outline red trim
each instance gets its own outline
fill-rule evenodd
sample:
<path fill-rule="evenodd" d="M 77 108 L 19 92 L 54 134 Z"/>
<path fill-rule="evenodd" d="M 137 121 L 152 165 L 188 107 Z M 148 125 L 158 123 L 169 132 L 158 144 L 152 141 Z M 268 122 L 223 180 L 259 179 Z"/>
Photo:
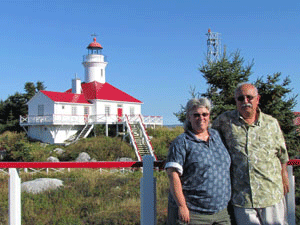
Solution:
<path fill-rule="evenodd" d="M 295 166 L 299 166 L 300 164 L 300 159 L 292 159 L 294 160 L 289 160 L 287 164 L 290 165 Z"/>
<path fill-rule="evenodd" d="M 134 161 L 132 162 L 0 162 L 0 168 L 116 168 L 141 167 L 143 166 L 143 162 Z M 154 161 L 154 167 L 163 167 L 164 163 L 163 161 Z"/>
<path fill-rule="evenodd" d="M 115 168 L 140 167 L 144 166 L 142 161 L 124 162 L 114 162 L 109 161 L 105 162 L 0 162 L 0 168 Z M 300 165 L 300 159 L 292 159 L 294 160 L 289 160 L 288 165 L 292 165 L 295 166 Z M 163 167 L 165 162 L 163 161 L 154 161 L 154 167 Z"/>

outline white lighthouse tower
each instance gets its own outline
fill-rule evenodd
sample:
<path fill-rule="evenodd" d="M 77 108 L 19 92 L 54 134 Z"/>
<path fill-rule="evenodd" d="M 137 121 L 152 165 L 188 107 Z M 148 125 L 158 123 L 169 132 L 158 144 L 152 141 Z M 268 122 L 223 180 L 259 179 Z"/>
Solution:
<path fill-rule="evenodd" d="M 102 55 L 102 51 L 103 47 L 98 43 L 96 41 L 96 37 L 94 37 L 93 42 L 89 44 L 88 48 L 87 46 L 88 51 L 88 55 L 85 55 L 82 63 L 85 69 L 85 82 L 88 83 L 96 81 L 100 83 L 104 83 L 106 82 L 105 75 L 105 69 L 108 63 L 104 61 L 104 56 Z"/>

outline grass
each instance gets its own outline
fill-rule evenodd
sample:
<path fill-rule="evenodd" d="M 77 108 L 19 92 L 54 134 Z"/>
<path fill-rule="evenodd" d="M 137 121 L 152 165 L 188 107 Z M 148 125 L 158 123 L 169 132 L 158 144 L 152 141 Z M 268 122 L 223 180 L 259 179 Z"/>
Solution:
<path fill-rule="evenodd" d="M 43 177 L 57 178 L 64 181 L 64 186 L 57 190 L 54 190 L 34 195 L 29 193 L 22 192 L 22 224 L 26 225 L 39 224 L 46 225 L 58 224 L 56 225 L 76 224 L 140 224 L 140 179 L 143 174 L 139 171 L 121 173 L 117 170 L 113 173 L 109 170 L 100 173 L 98 169 L 72 169 L 71 172 L 59 173 L 54 173 L 49 176 L 45 173 L 31 174 L 21 173 L 21 178 L 22 182 Z M 165 172 L 155 172 L 155 176 L 157 180 L 157 218 L 158 224 L 165 224 L 167 213 L 168 179 Z M 8 220 L 8 207 L 7 203 L 8 199 L 7 195 L 8 191 L 7 182 L 8 176 L 0 175 L 0 182 L 1 186 L 0 193 L 2 199 L 0 207 L 0 214 L 3 215 L 0 219 L 0 224 L 7 224 Z"/>

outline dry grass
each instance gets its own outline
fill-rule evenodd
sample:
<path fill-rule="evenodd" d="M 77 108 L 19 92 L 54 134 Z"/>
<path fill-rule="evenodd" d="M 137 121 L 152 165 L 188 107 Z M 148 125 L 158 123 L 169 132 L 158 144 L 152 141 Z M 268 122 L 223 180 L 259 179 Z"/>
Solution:
<path fill-rule="evenodd" d="M 140 224 L 140 179 L 143 174 L 139 171 L 122 173 L 115 170 L 112 172 L 108 170 L 101 173 L 97 170 L 93 169 L 72 169 L 71 172 L 59 173 L 53 173 L 49 175 L 41 173 L 32 175 L 23 173 L 20 174 L 22 182 L 42 177 L 50 177 L 64 180 L 64 187 L 54 191 L 49 191 L 35 195 L 22 192 L 22 224 L 26 225 L 37 224 L 104 224 Z M 167 203 L 168 187 L 168 179 L 165 172 L 155 172 L 155 176 L 157 180 L 157 212 L 158 224 L 165 224 Z M 0 175 L 0 182 L 1 186 L 0 193 L 1 202 L 0 209 L 1 216 L 0 220 L 0 224 L 7 224 L 7 212 L 8 208 L 7 201 L 7 197 L 8 189 L 7 185 L 8 175 Z"/>

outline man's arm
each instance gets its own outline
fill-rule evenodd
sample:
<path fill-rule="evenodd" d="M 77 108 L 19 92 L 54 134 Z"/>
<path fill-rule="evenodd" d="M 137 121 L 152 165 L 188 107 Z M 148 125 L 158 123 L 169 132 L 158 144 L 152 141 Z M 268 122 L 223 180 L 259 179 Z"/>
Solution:
<path fill-rule="evenodd" d="M 283 185 L 284 195 L 286 195 L 289 191 L 289 181 L 287 169 L 287 163 L 283 164 L 281 164 L 282 169 L 281 170 L 282 179 Z"/>
<path fill-rule="evenodd" d="M 187 207 L 186 202 L 182 189 L 182 185 L 179 177 L 179 173 L 177 172 L 175 168 L 174 168 L 171 167 L 166 169 L 169 178 L 170 184 L 170 191 L 178 207 L 178 211 L 179 219 L 184 222 L 189 223 L 190 219 L 189 215 L 189 211 Z"/>

